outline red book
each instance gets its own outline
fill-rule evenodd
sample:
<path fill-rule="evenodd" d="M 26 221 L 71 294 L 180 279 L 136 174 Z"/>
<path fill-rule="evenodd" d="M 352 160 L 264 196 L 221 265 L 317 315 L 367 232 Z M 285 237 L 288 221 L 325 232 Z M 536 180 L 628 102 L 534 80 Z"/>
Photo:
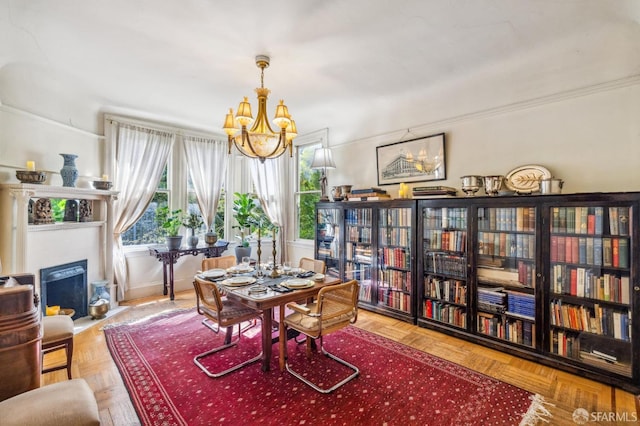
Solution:
<path fill-rule="evenodd" d="M 425 301 L 425 317 L 430 318 L 434 317 L 433 316 L 432 311 L 432 306 L 431 301 L 427 301 L 429 300 Z"/>
<path fill-rule="evenodd" d="M 574 296 L 578 295 L 577 294 L 577 270 L 575 269 L 571 269 L 570 274 L 570 294 Z"/>
<path fill-rule="evenodd" d="M 557 253 L 558 261 L 563 262 L 565 261 L 565 245 L 566 237 L 564 236 L 559 236 L 557 237 L 558 243 L 558 248 Z"/>
<path fill-rule="evenodd" d="M 568 263 L 574 263 L 575 261 L 572 256 L 573 254 L 572 243 L 573 245 L 573 238 L 571 237 L 566 237 L 565 244 L 565 261 Z"/>
<path fill-rule="evenodd" d="M 587 218 L 587 233 L 591 235 L 595 234 L 595 214 L 589 214 Z"/>
<path fill-rule="evenodd" d="M 619 259 L 620 259 L 619 252 L 619 239 L 615 238 L 613 239 L 612 240 L 612 257 L 613 267 L 619 267 L 620 264 Z"/>

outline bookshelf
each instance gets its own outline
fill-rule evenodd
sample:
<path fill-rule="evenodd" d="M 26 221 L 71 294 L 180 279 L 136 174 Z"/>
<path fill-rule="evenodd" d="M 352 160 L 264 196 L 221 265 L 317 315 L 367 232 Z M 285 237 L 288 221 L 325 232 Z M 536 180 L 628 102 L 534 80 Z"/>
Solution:
<path fill-rule="evenodd" d="M 632 204 L 609 205 L 598 203 L 585 203 L 580 205 L 562 204 L 550 208 L 549 270 L 548 307 L 550 332 L 546 350 L 554 356 L 578 365 L 587 365 L 605 372 L 629 378 L 633 376 L 633 362 L 632 321 L 634 311 L 632 305 L 632 281 L 630 253 L 634 208 Z"/>
<path fill-rule="evenodd" d="M 464 330 L 468 329 L 468 263 L 467 259 L 468 223 L 468 210 L 466 206 L 447 205 L 441 206 L 426 202 L 420 202 L 419 213 L 421 225 L 420 240 L 422 267 L 418 282 L 420 295 L 417 322 L 422 325 L 432 323 Z"/>
<path fill-rule="evenodd" d="M 333 277 L 341 277 L 341 269 L 340 269 L 342 253 L 341 235 L 342 225 L 342 210 L 331 205 L 324 207 L 320 207 L 316 209 L 316 231 L 315 258 L 325 261 L 326 269 L 326 274 Z"/>
<path fill-rule="evenodd" d="M 450 197 L 429 199 L 319 203 L 316 209 L 335 209 L 341 220 L 336 226 L 343 233 L 336 246 L 337 266 L 342 279 L 357 278 L 361 283 L 360 307 L 471 341 L 501 351 L 619 387 L 640 394 L 640 345 L 635 337 L 640 335 L 640 257 L 634 252 L 640 244 L 640 227 L 632 226 L 640 220 L 640 192 L 535 195 Z"/>

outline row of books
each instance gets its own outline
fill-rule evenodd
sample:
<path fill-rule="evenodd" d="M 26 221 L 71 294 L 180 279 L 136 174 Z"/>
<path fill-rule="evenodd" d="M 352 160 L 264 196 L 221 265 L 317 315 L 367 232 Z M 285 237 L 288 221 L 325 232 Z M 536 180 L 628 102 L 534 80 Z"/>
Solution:
<path fill-rule="evenodd" d="M 509 207 L 507 208 L 478 208 L 478 227 L 482 230 L 510 231 L 525 232 L 535 232 L 535 217 L 536 209 L 533 207 Z"/>
<path fill-rule="evenodd" d="M 392 245 L 403 246 L 405 247 L 410 245 L 410 241 L 412 230 L 409 228 L 380 228 L 380 244 Z"/>
<path fill-rule="evenodd" d="M 510 315 L 516 315 L 524 317 L 529 320 L 534 321 L 535 319 L 535 295 L 513 291 L 505 290 L 507 297 L 507 307 L 506 313 Z"/>
<path fill-rule="evenodd" d="M 378 288 L 378 304 L 393 308 L 399 310 L 407 312 L 410 310 L 411 304 L 411 299 L 410 294 L 405 293 L 400 291 L 394 291 L 388 288 Z"/>
<path fill-rule="evenodd" d="M 424 317 L 453 325 L 462 328 L 466 328 L 466 310 L 462 307 L 436 301 L 432 300 L 425 300 L 424 307 Z"/>
<path fill-rule="evenodd" d="M 345 245 L 345 256 L 347 260 L 358 263 L 372 264 L 372 250 L 370 245 L 360 245 L 357 243 L 349 243 Z"/>
<path fill-rule="evenodd" d="M 423 237 L 424 238 L 423 242 L 425 249 L 438 250 L 443 250 L 456 251 L 460 252 L 466 250 L 466 238 L 467 234 L 465 231 L 455 230 L 425 229 Z"/>
<path fill-rule="evenodd" d="M 394 248 L 384 247 L 379 250 L 381 259 L 380 257 L 379 261 L 380 265 L 390 266 L 394 267 L 407 269 L 410 268 L 410 263 L 411 259 L 407 249 L 401 248 Z"/>
<path fill-rule="evenodd" d="M 411 291 L 411 274 L 408 272 L 388 269 L 379 271 L 381 275 L 379 273 L 378 280 L 378 287 L 387 287 L 392 288 L 398 290 L 407 291 Z"/>
<path fill-rule="evenodd" d="M 533 259 L 535 252 L 535 242 L 536 236 L 532 234 L 520 234 L 500 232 L 478 232 L 478 255 L 487 255 L 507 257 L 512 257 L 528 259 Z"/>
<path fill-rule="evenodd" d="M 631 224 L 630 207 L 609 207 L 609 226 L 611 235 L 617 235 L 626 236 L 630 235 L 630 222 Z"/>
<path fill-rule="evenodd" d="M 457 190 L 455 188 L 446 186 L 427 186 L 423 187 L 416 187 L 412 188 L 412 194 L 414 198 L 424 197 L 429 196 L 454 196 L 457 194 Z"/>
<path fill-rule="evenodd" d="M 359 301 L 369 303 L 373 302 L 372 301 L 372 288 L 371 281 L 362 280 L 360 283 L 359 297 Z"/>
<path fill-rule="evenodd" d="M 631 366 L 628 362 L 621 362 L 616 355 L 595 349 L 582 348 L 580 335 L 571 331 L 559 330 L 553 330 L 550 339 L 550 352 L 561 356 L 586 362 L 616 373 L 627 376 L 631 375 Z"/>
<path fill-rule="evenodd" d="M 403 226 L 412 226 L 412 208 L 392 208 L 390 209 L 380 209 L 380 226 L 390 226 L 394 227 Z"/>
<path fill-rule="evenodd" d="M 566 233 L 595 235 L 602 235 L 603 231 L 604 211 L 603 207 L 588 207 L 553 207 L 551 213 L 551 231 L 555 233 Z"/>
<path fill-rule="evenodd" d="M 372 277 L 371 270 L 372 269 L 370 265 L 355 263 L 347 262 L 345 265 L 345 274 L 347 279 L 355 279 L 361 281 L 363 280 L 370 281 Z"/>
<path fill-rule="evenodd" d="M 557 264 L 552 266 L 551 275 L 551 288 L 554 293 L 559 294 L 566 294 L 578 297 L 584 297 L 599 300 L 626 304 L 630 304 L 630 280 L 628 276 L 605 273 L 601 274 L 597 271 L 585 268 Z"/>
<path fill-rule="evenodd" d="M 428 207 L 423 210 L 423 221 L 425 229 L 445 229 L 449 228 L 460 229 L 467 229 L 467 208 L 449 208 L 445 207 L 441 208 L 436 208 Z"/>
<path fill-rule="evenodd" d="M 631 321 L 629 310 L 618 310 L 611 308 L 604 308 L 598 304 L 594 304 L 593 308 L 581 305 L 576 305 L 564 303 L 560 300 L 555 299 L 550 302 L 551 325 L 557 326 L 580 331 L 584 331 L 595 334 L 604 335 L 625 341 L 630 341 L 631 337 L 631 331 L 630 327 Z"/>
<path fill-rule="evenodd" d="M 346 228 L 347 236 L 347 242 L 371 243 L 372 239 L 372 232 L 371 228 L 349 225 L 348 224 Z"/>
<path fill-rule="evenodd" d="M 629 268 L 629 240 L 625 237 L 620 238 L 580 237 L 576 237 L 557 235 L 550 236 L 550 260 L 553 262 L 561 262 L 610 267 Z"/>
<path fill-rule="evenodd" d="M 346 225 L 371 226 L 372 224 L 372 209 L 367 208 L 363 209 L 345 209 L 344 213 L 345 221 Z"/>
<path fill-rule="evenodd" d="M 477 316 L 478 322 L 478 332 L 487 335 L 523 345 L 529 346 L 533 346 L 535 339 L 535 326 L 532 322 L 515 319 L 508 319 L 503 322 L 501 317 L 483 312 L 479 312 Z"/>
<path fill-rule="evenodd" d="M 424 280 L 424 293 L 425 297 L 433 298 L 454 303 L 461 305 L 466 305 L 467 301 L 467 290 L 466 281 L 443 279 L 429 275 Z"/>
<path fill-rule="evenodd" d="M 431 273 L 447 275 L 454 277 L 466 277 L 467 273 L 467 265 L 465 256 L 458 256 L 440 252 L 426 252 L 424 255 L 424 269 L 427 273 Z"/>
<path fill-rule="evenodd" d="M 370 201 L 391 199 L 391 197 L 386 191 L 379 188 L 371 187 L 371 188 L 352 189 L 350 193 L 347 194 L 347 201 Z"/>

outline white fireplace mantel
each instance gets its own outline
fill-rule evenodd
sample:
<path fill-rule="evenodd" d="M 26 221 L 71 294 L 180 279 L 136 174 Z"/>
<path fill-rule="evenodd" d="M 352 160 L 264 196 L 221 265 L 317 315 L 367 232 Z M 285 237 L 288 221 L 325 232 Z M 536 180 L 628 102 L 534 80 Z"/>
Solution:
<path fill-rule="evenodd" d="M 3 275 L 28 272 L 36 275 L 36 292 L 40 293 L 39 270 L 57 263 L 73 262 L 84 256 L 89 260 L 89 281 L 107 279 L 111 285 L 112 306 L 116 304 L 116 294 L 113 282 L 113 241 L 112 237 L 113 223 L 113 202 L 117 197 L 118 192 L 112 191 L 33 184 L 0 184 L 0 255 Z M 29 201 L 41 198 L 53 198 L 71 200 L 91 200 L 93 209 L 92 221 L 84 222 L 60 222 L 49 224 L 29 224 Z"/>

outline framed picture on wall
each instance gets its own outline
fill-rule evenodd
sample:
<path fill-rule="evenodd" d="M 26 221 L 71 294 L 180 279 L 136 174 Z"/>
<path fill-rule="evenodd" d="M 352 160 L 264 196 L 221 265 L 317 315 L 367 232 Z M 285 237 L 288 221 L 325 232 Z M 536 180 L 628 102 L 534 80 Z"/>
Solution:
<path fill-rule="evenodd" d="M 377 147 L 377 165 L 378 185 L 442 180 L 446 180 L 445 145 L 445 133 L 441 133 L 427 136 L 380 146 Z"/>

